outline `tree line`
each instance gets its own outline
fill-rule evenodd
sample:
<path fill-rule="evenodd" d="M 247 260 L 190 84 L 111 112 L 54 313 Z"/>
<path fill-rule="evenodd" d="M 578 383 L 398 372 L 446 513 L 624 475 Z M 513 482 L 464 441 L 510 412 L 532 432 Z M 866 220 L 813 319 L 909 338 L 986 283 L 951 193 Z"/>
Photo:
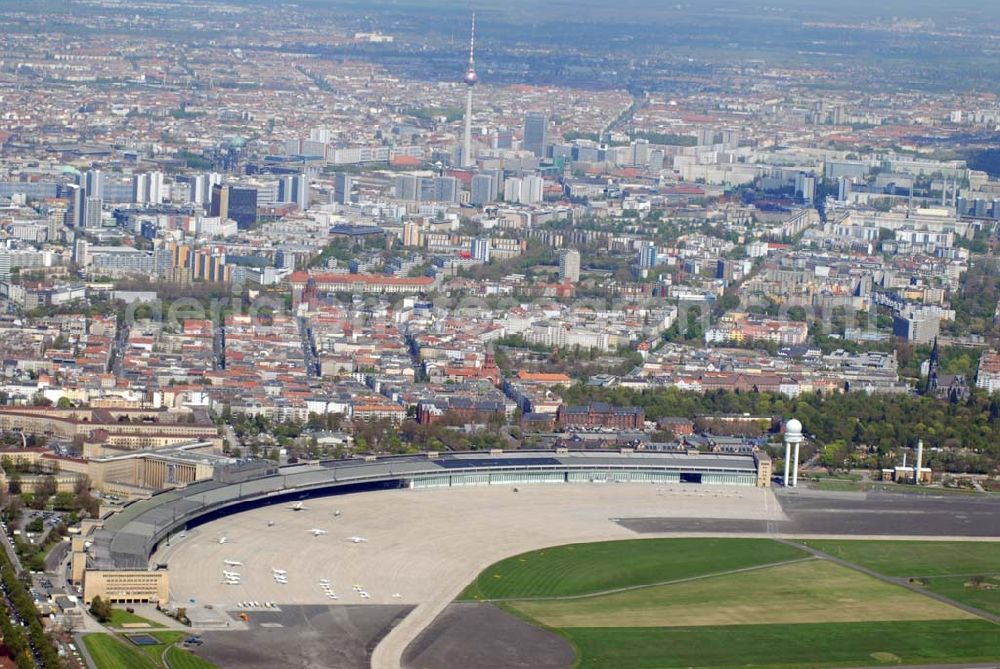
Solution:
<path fill-rule="evenodd" d="M 792 398 L 776 393 L 714 391 L 703 394 L 674 388 L 639 390 L 621 387 L 603 388 L 579 384 L 567 389 L 554 389 L 569 404 L 583 404 L 600 401 L 622 406 L 642 406 L 649 421 L 669 416 L 695 418 L 699 416 L 748 413 L 753 416 L 787 418 L 795 417 L 801 421 L 807 434 L 819 448 L 841 443 L 849 450 L 862 455 L 861 460 L 874 468 L 895 464 L 900 449 L 913 448 L 921 438 L 925 445 L 925 463 L 932 468 L 965 473 L 994 473 L 1000 460 L 1000 404 L 995 397 L 976 392 L 966 401 L 954 403 L 930 397 L 905 394 L 811 393 Z"/>

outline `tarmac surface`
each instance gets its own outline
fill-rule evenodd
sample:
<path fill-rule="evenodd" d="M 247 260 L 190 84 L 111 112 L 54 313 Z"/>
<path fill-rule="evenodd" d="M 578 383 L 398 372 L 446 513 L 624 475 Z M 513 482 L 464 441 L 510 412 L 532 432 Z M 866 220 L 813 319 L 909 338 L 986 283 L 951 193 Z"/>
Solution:
<path fill-rule="evenodd" d="M 802 536 L 1000 539 L 1000 499 L 961 495 L 833 493 L 816 491 L 682 485 L 628 484 L 581 484 L 506 486 L 379 491 L 308 500 L 301 512 L 282 504 L 245 512 L 202 525 L 157 553 L 152 560 L 169 563 L 171 602 L 186 606 L 194 619 L 206 622 L 202 654 L 221 667 L 289 667 L 459 669 L 468 667 L 569 666 L 563 639 L 533 627 L 491 605 L 451 604 L 455 597 L 484 567 L 513 554 L 559 544 L 653 536 L 766 536 L 778 539 Z M 282 610 L 251 608 L 249 625 L 239 620 L 240 602 L 275 602 Z M 226 585 L 222 569 L 240 573 L 239 584 Z M 320 579 L 327 579 L 339 599 L 333 601 L 322 589 Z M 286 571 L 286 583 L 275 580 L 272 569 Z M 315 537 L 311 529 L 327 530 Z"/>
<path fill-rule="evenodd" d="M 759 533 L 778 534 L 789 537 L 815 535 L 906 537 L 928 537 L 1000 538 L 1000 497 L 927 492 L 887 493 L 831 493 L 803 488 L 796 490 L 778 490 L 777 498 L 787 520 L 764 521 L 745 519 L 627 517 L 619 519 L 620 524 L 638 533 L 702 532 L 707 533 Z"/>
<path fill-rule="evenodd" d="M 366 666 L 373 648 L 395 623 L 409 612 L 409 606 L 348 605 L 344 606 L 283 606 L 281 610 L 250 611 L 249 629 L 234 631 L 210 631 L 200 635 L 204 643 L 193 650 L 196 654 L 220 667 L 238 667 L 242 669 L 347 669 Z"/>
<path fill-rule="evenodd" d="M 637 534 L 611 520 L 623 516 L 733 518 L 779 521 L 785 519 L 771 491 L 744 487 L 708 487 L 631 484 L 563 485 L 496 486 L 370 492 L 307 500 L 303 511 L 292 511 L 289 505 L 277 505 L 236 514 L 199 526 L 154 555 L 152 560 L 170 565 L 170 601 L 185 608 L 203 630 L 246 627 L 238 619 L 239 604 L 250 600 L 288 605 L 405 605 L 415 607 L 376 646 L 370 663 L 375 667 L 399 667 L 405 649 L 483 568 L 512 554 L 565 543 L 634 538 Z M 227 585 L 222 570 L 240 573 L 239 584 Z M 338 600 L 331 600 L 321 587 L 320 578 L 327 579 Z M 295 639 L 299 628 L 288 625 L 277 635 Z M 273 568 L 286 572 L 285 584 L 274 578 Z M 270 645 L 263 644 L 255 650 L 271 657 Z M 252 622 L 262 608 L 247 609 Z M 328 533 L 314 537 L 310 529 L 324 529 Z M 241 652 L 248 651 L 246 644 L 233 642 Z M 370 596 L 364 599 L 354 586 L 359 586 Z M 365 542 L 353 543 L 350 537 L 365 537 Z M 222 667 L 245 665 L 222 663 Z"/>
<path fill-rule="evenodd" d="M 561 669 L 572 666 L 574 659 L 574 649 L 564 638 L 550 631 L 536 627 L 487 603 L 453 603 L 408 646 L 403 656 L 402 667 L 409 669 L 474 667 L 478 669 Z"/>

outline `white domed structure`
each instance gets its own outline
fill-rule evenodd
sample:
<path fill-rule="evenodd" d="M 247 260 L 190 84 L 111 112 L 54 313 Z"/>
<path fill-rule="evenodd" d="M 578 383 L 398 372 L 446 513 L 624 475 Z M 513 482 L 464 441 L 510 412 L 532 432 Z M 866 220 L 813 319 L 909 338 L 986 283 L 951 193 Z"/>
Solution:
<path fill-rule="evenodd" d="M 785 423 L 784 430 L 784 435 L 785 455 L 783 485 L 786 487 L 797 487 L 800 442 L 803 442 L 802 426 L 801 422 L 795 418 L 791 418 Z"/>

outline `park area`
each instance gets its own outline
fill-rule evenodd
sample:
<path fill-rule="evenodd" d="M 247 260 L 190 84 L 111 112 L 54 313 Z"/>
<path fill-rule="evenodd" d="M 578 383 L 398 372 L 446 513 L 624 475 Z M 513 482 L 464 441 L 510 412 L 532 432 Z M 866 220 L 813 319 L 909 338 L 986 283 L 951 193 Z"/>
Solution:
<path fill-rule="evenodd" d="M 146 631 L 139 633 L 118 634 L 106 633 L 93 633 L 84 636 L 84 645 L 98 669 L 120 669 L 125 666 L 131 669 L 214 669 L 214 665 L 175 645 L 187 636 L 183 631 Z"/>
<path fill-rule="evenodd" d="M 996 622 L 1000 551 L 999 543 L 860 541 L 775 541 L 767 539 L 681 538 L 603 542 L 552 547 L 511 557 L 486 568 L 462 593 L 460 600 L 493 603 L 513 615 L 559 635 L 572 645 L 579 667 L 700 667 L 725 668 L 750 665 L 769 669 L 995 661 L 1000 658 L 1000 628 Z M 929 596 L 924 590 L 953 599 L 949 601 Z"/>

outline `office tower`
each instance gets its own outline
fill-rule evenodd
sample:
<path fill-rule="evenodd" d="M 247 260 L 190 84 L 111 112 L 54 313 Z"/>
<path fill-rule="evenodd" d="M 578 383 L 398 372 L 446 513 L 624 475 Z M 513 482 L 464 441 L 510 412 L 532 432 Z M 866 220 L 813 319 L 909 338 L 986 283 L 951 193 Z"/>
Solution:
<path fill-rule="evenodd" d="M 96 197 L 89 196 L 85 198 L 85 214 L 83 227 L 90 229 L 100 228 L 102 219 L 102 203 L 100 199 Z"/>
<path fill-rule="evenodd" d="M 468 66 L 463 81 L 467 88 L 466 111 L 465 109 L 463 143 L 461 161 L 461 167 L 473 165 L 471 133 L 472 101 L 472 89 L 478 81 L 478 76 L 475 70 L 474 55 L 475 31 L 475 14 L 473 12 L 470 36 L 470 48 Z"/>
<path fill-rule="evenodd" d="M 512 129 L 505 127 L 500 127 L 496 133 L 495 148 L 500 149 L 511 149 L 513 146 L 513 133 Z"/>
<path fill-rule="evenodd" d="M 471 254 L 474 259 L 479 260 L 485 263 L 488 263 L 490 259 L 490 240 L 486 238 L 476 238 L 472 240 L 471 247 Z"/>
<path fill-rule="evenodd" d="M 420 246 L 420 227 L 418 223 L 411 221 L 409 221 L 403 224 L 403 245 L 407 247 L 415 247 Z"/>
<path fill-rule="evenodd" d="M 838 201 L 845 202 L 847 201 L 852 191 L 852 182 L 850 178 L 845 176 L 841 176 L 838 181 Z"/>
<path fill-rule="evenodd" d="M 89 248 L 88 243 L 85 239 L 80 238 L 75 239 L 73 254 L 73 262 L 80 267 L 87 267 L 89 260 L 88 252 Z"/>
<path fill-rule="evenodd" d="M 816 178 L 812 175 L 804 173 L 799 173 L 796 178 L 795 189 L 797 195 L 807 204 L 812 204 L 815 197 Z"/>
<path fill-rule="evenodd" d="M 190 177 L 189 181 L 190 185 L 190 198 L 192 202 L 199 205 L 203 205 L 210 200 L 210 186 L 207 174 L 202 174 Z"/>
<path fill-rule="evenodd" d="M 649 152 L 648 165 L 649 170 L 653 172 L 659 172 L 664 169 L 666 156 L 664 151 L 660 149 L 655 149 Z"/>
<path fill-rule="evenodd" d="M 148 174 L 149 180 L 149 194 L 148 201 L 152 204 L 160 204 L 164 201 L 166 193 L 165 192 L 162 172 L 155 171 Z"/>
<path fill-rule="evenodd" d="M 972 211 L 972 215 L 976 217 L 985 217 L 987 214 L 987 203 L 985 199 L 980 198 L 976 198 L 973 200 Z"/>
<path fill-rule="evenodd" d="M 195 201 L 205 207 L 210 207 L 212 197 L 213 187 L 222 183 L 222 175 L 218 173 L 213 173 L 200 174 L 199 181 L 200 192 L 199 196 L 200 200 Z"/>
<path fill-rule="evenodd" d="M 349 204 L 351 201 L 351 193 L 353 182 L 350 174 L 340 172 L 336 174 L 335 181 L 335 202 L 339 204 Z M 397 197 L 400 197 L 399 193 L 397 191 Z"/>
<path fill-rule="evenodd" d="M 504 200 L 509 203 L 518 203 L 521 201 L 522 185 L 522 179 L 518 178 L 510 178 L 505 181 L 504 186 Z"/>
<path fill-rule="evenodd" d="M 211 203 L 212 191 L 213 186 L 221 183 L 221 175 L 217 173 L 207 173 L 199 176 L 199 191 L 197 203 L 207 207 Z"/>
<path fill-rule="evenodd" d="M 650 268 L 656 265 L 657 259 L 657 250 L 655 246 L 651 244 L 647 244 L 641 248 L 639 254 L 639 266 L 642 268 Z"/>
<path fill-rule="evenodd" d="M 145 173 L 132 175 L 132 198 L 133 202 L 141 204 L 149 202 L 149 175 Z"/>
<path fill-rule="evenodd" d="M 515 178 L 507 179 L 504 183 L 504 200 L 511 203 L 526 204 L 535 204 L 541 202 L 543 198 L 543 192 L 544 182 L 542 178 L 537 176 L 532 175 L 521 178 Z"/>
<path fill-rule="evenodd" d="M 62 226 L 65 224 L 65 219 L 66 211 L 55 208 L 49 211 L 47 222 L 47 238 L 50 242 L 59 240 Z"/>
<path fill-rule="evenodd" d="M 292 192 L 295 188 L 295 182 L 292 180 L 296 177 L 288 176 L 278 178 L 278 183 L 277 202 L 281 202 L 283 203 L 296 201 Z"/>
<path fill-rule="evenodd" d="M 257 221 L 257 208 L 258 194 L 256 189 L 248 187 L 227 186 L 228 190 L 228 218 L 235 220 L 239 229 L 247 229 L 253 226 Z"/>
<path fill-rule="evenodd" d="M 715 144 L 715 130 L 711 128 L 703 128 L 698 130 L 697 135 L 697 142 L 698 146 L 710 146 Z"/>
<path fill-rule="evenodd" d="M 308 209 L 310 205 L 310 180 L 308 176 L 304 174 L 295 175 L 292 180 L 292 190 L 293 202 L 298 205 L 300 210 L 304 211 Z"/>
<path fill-rule="evenodd" d="M 257 212 L 258 194 L 256 188 L 217 184 L 212 187 L 212 197 L 210 211 L 210 216 L 218 217 L 224 222 L 227 218 L 236 221 L 238 229 L 247 229 L 253 226 L 257 221 Z"/>
<path fill-rule="evenodd" d="M 418 189 L 419 183 L 419 179 L 412 175 L 404 175 L 397 175 L 394 180 L 394 187 L 395 197 L 402 200 L 417 200 L 419 192 Z"/>
<path fill-rule="evenodd" d="M 70 202 L 68 212 L 68 224 L 75 228 L 81 228 L 85 226 L 86 220 L 86 189 L 80 185 L 68 184 Z"/>
<path fill-rule="evenodd" d="M 559 255 L 559 275 L 562 282 L 578 283 L 580 277 L 580 264 L 581 258 L 580 253 L 576 250 L 571 249 L 561 251 Z"/>
<path fill-rule="evenodd" d="M 733 280 L 734 276 L 734 261 L 725 258 L 721 258 L 717 261 L 716 268 L 716 273 L 715 278 L 723 280 L 728 282 Z"/>
<path fill-rule="evenodd" d="M 173 203 L 178 203 L 182 204 L 192 202 L 192 184 L 187 180 L 176 179 L 171 185 L 169 189 L 169 200 Z"/>
<path fill-rule="evenodd" d="M 434 182 L 435 190 L 434 200 L 444 202 L 457 202 L 459 193 L 458 180 L 454 177 L 446 176 L 448 177 L 437 177 Z"/>
<path fill-rule="evenodd" d="M 524 120 L 523 137 L 522 148 L 527 151 L 531 151 L 536 157 L 544 157 L 546 148 L 547 138 L 547 128 L 548 118 L 546 114 L 540 113 L 530 112 L 525 115 Z"/>
<path fill-rule="evenodd" d="M 494 179 L 493 194 L 493 199 L 496 199 L 503 192 L 504 182 L 504 173 L 503 169 L 497 168 L 483 169 L 481 174 L 490 176 Z"/>
<path fill-rule="evenodd" d="M 293 201 L 292 191 L 294 187 L 292 176 L 283 176 L 278 180 L 277 197 L 277 202 L 282 203 L 290 203 Z"/>
<path fill-rule="evenodd" d="M 101 171 L 97 169 L 92 169 L 85 173 L 84 183 L 88 196 L 103 200 L 103 176 Z"/>
<path fill-rule="evenodd" d="M 257 202 L 258 206 L 267 207 L 272 207 L 280 203 L 279 196 L 280 179 L 276 180 L 263 180 L 254 182 L 253 186 L 257 192 Z M 289 193 L 291 193 L 291 186 L 289 186 Z"/>
<path fill-rule="evenodd" d="M 0 279 L 5 280 L 9 280 L 11 276 L 11 252 L 7 249 L 0 249 Z"/>
<path fill-rule="evenodd" d="M 544 194 L 544 181 L 541 177 L 532 175 L 523 178 L 522 193 L 522 203 L 527 204 L 534 204 L 542 202 Z"/>
<path fill-rule="evenodd" d="M 215 184 L 212 188 L 212 192 L 210 204 L 210 215 L 214 217 L 218 217 L 224 221 L 229 217 L 229 187 L 221 184 Z"/>
<path fill-rule="evenodd" d="M 438 195 L 437 182 L 436 178 L 429 178 L 417 177 L 417 199 L 421 201 L 435 201 Z"/>
<path fill-rule="evenodd" d="M 490 175 L 484 174 L 474 175 L 471 181 L 471 194 L 470 203 L 475 206 L 481 206 L 490 202 L 496 198 L 496 192 L 495 179 Z"/>

